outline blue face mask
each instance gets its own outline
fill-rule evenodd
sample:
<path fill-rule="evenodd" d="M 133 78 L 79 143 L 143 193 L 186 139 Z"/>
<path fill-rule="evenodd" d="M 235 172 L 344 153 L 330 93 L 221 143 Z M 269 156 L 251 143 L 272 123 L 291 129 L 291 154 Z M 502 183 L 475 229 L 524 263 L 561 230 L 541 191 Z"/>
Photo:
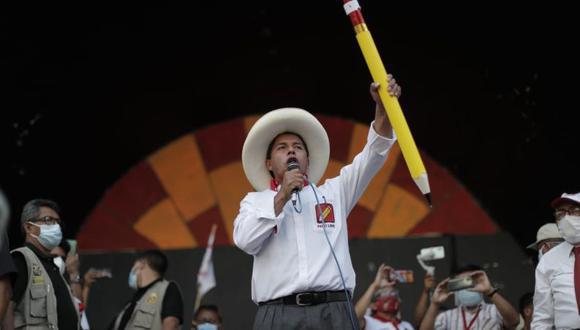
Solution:
<path fill-rule="evenodd" d="M 208 323 L 205 323 L 197 325 L 197 330 L 217 330 L 218 328 L 218 326 L 214 324 Z"/>
<path fill-rule="evenodd" d="M 482 302 L 483 301 L 483 297 L 481 293 L 467 290 L 460 290 L 455 293 L 455 302 L 456 306 L 472 307 L 476 306 Z"/>
<path fill-rule="evenodd" d="M 135 271 L 133 270 L 132 269 L 129 275 L 128 282 L 129 287 L 136 290 L 138 289 L 137 282 L 137 275 Z"/>
<path fill-rule="evenodd" d="M 62 233 L 61 228 L 59 224 L 45 225 L 39 225 L 31 222 L 29 223 L 40 228 L 40 234 L 37 236 L 32 234 L 31 236 L 36 238 L 41 245 L 48 250 L 52 250 L 59 245 L 62 239 Z"/>

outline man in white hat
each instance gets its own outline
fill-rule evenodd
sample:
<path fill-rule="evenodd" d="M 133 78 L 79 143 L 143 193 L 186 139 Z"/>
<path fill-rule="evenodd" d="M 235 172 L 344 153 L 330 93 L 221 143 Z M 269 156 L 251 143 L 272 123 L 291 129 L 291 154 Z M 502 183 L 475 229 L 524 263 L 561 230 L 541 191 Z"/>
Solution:
<path fill-rule="evenodd" d="M 570 194 L 565 193 L 560 197 L 555 199 L 551 205 L 555 210 L 554 214 L 559 230 L 565 241 L 555 247 L 548 253 L 541 258 L 536 269 L 536 281 L 534 297 L 534 311 L 532 325 L 532 329 L 573 329 L 580 328 L 580 193 Z"/>
<path fill-rule="evenodd" d="M 564 240 L 560 232 L 559 231 L 558 226 L 554 223 L 547 223 L 540 227 L 537 233 L 537 240 L 526 248 L 536 250 L 538 251 L 538 261 L 550 250 L 559 244 Z"/>
<path fill-rule="evenodd" d="M 359 329 L 350 299 L 355 286 L 355 275 L 349 252 L 347 226 L 347 218 L 371 180 L 383 165 L 395 140 L 391 126 L 377 92 L 379 84 L 371 84 L 371 94 L 376 103 L 375 119 L 370 128 L 364 149 L 356 156 L 351 164 L 342 168 L 339 176 L 327 180 L 320 186 L 315 185 L 324 174 L 329 158 L 329 140 L 325 130 L 317 119 L 306 111 L 295 108 L 285 108 L 272 111 L 260 118 L 249 132 L 243 147 L 242 160 L 245 174 L 257 192 L 248 193 L 241 202 L 239 214 L 235 219 L 233 237 L 237 246 L 254 257 L 252 281 L 252 300 L 259 305 L 253 329 Z M 387 86 L 390 95 L 398 97 L 401 89 L 390 76 Z"/>

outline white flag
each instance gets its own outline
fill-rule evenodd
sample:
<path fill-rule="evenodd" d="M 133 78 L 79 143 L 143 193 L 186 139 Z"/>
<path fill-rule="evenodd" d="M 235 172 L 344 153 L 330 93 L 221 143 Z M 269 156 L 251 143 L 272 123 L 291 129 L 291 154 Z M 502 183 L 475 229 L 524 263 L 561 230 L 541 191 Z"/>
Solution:
<path fill-rule="evenodd" d="M 204 255 L 202 263 L 197 275 L 197 285 L 198 289 L 197 296 L 199 301 L 203 295 L 216 286 L 216 283 L 212 258 L 213 247 L 217 225 L 213 224 L 210 235 L 208 241 L 207 248 Z"/>

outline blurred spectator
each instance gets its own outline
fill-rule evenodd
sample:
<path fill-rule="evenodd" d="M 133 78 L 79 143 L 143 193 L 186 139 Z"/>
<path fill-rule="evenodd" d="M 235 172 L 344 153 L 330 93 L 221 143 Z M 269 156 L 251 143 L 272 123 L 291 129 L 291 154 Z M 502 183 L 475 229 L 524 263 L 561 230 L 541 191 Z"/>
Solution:
<path fill-rule="evenodd" d="M 554 223 L 547 223 L 540 227 L 537 233 L 537 239 L 534 243 L 530 244 L 527 248 L 537 250 L 538 252 L 538 261 L 550 250 L 559 244 L 564 241 L 564 240 L 559 230 L 557 225 Z"/>
<path fill-rule="evenodd" d="M 12 288 L 10 276 L 17 272 L 9 252 L 9 242 L 5 230 L 10 217 L 10 212 L 9 205 L 1 189 L 0 192 L 0 327 L 1 327 L 4 316 L 9 305 L 12 294 Z"/>
<path fill-rule="evenodd" d="M 109 328 L 117 330 L 141 328 L 159 330 L 177 329 L 183 320 L 183 303 L 180 291 L 176 283 L 172 281 L 168 281 L 163 278 L 168 267 L 168 262 L 166 257 L 160 250 L 150 250 L 144 252 L 137 257 L 131 270 L 128 282 L 130 287 L 137 290 L 133 297 L 115 319 Z"/>
<path fill-rule="evenodd" d="M 400 310 L 401 300 L 398 294 L 398 291 L 394 289 L 395 282 L 389 280 L 388 275 L 394 269 L 381 263 L 373 282 L 355 305 L 355 311 L 362 329 L 369 330 L 385 329 L 412 330 L 414 329 L 410 323 L 401 320 Z M 365 315 L 370 306 L 371 311 L 370 315 Z M 374 296 L 376 298 L 375 303 L 372 302 Z"/>
<path fill-rule="evenodd" d="M 71 247 L 66 239 L 62 239 L 59 245 L 51 250 L 51 253 L 54 257 L 54 262 L 59 269 L 61 275 L 67 279 L 72 290 L 73 295 L 80 301 L 82 301 L 82 287 L 80 275 L 80 262 L 78 254 L 71 255 L 70 252 Z"/>
<path fill-rule="evenodd" d="M 429 308 L 421 324 L 420 330 L 443 329 L 447 329 L 451 330 L 460 329 L 492 329 L 513 328 L 518 324 L 519 320 L 518 314 L 512 305 L 499 294 L 498 289 L 492 287 L 487 275 L 480 267 L 471 265 L 462 268 L 456 271 L 454 278 L 472 277 L 474 284 L 473 288 L 460 290 L 455 292 L 450 292 L 447 287 L 450 278 L 446 279 L 437 285 L 431 300 Z M 451 295 L 455 295 L 455 302 L 456 308 L 443 312 L 438 315 L 440 307 L 447 299 Z M 488 304 L 483 301 L 484 295 L 490 299 L 493 304 Z"/>
<path fill-rule="evenodd" d="M 11 276 L 16 273 L 16 269 L 13 262 L 9 252 L 9 242 L 6 233 L 0 233 L 0 302 L 0 324 L 1 326 L 5 314 L 8 308 L 12 294 Z"/>
<path fill-rule="evenodd" d="M 536 276 L 534 300 L 534 311 L 532 325 L 532 329 L 574 329 L 580 327 L 580 317 L 579 313 L 580 297 L 580 193 L 572 194 L 563 193 L 561 197 L 555 199 L 551 204 L 555 211 L 554 215 L 560 231 L 565 241 L 555 247 L 547 254 L 542 257 L 536 269 Z"/>
<path fill-rule="evenodd" d="M 22 230 L 25 235 L 25 246 L 12 251 L 12 256 L 18 272 L 13 284 L 14 291 L 11 304 L 7 313 L 5 325 L 5 329 L 20 328 L 57 328 L 61 330 L 79 329 L 79 312 L 70 288 L 67 282 L 62 275 L 59 268 L 54 262 L 54 258 L 50 251 L 60 244 L 62 237 L 61 225 L 62 221 L 59 214 L 59 206 L 51 200 L 36 199 L 29 202 L 24 206 L 21 217 Z"/>
<path fill-rule="evenodd" d="M 222 318 L 216 305 L 201 305 L 195 313 L 194 317 L 192 321 L 192 330 L 223 330 Z"/>

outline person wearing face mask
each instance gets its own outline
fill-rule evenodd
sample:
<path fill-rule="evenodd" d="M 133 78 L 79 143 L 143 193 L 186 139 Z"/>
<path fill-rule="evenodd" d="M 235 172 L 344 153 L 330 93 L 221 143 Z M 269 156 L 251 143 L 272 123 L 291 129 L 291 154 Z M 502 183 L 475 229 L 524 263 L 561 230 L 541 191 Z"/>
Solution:
<path fill-rule="evenodd" d="M 201 305 L 197 310 L 192 321 L 192 330 L 223 330 L 222 322 L 222 318 L 216 305 Z"/>
<path fill-rule="evenodd" d="M 164 279 L 164 275 L 168 267 L 167 257 L 160 250 L 150 250 L 144 252 L 137 257 L 129 274 L 128 285 L 136 291 L 131 299 L 113 321 L 109 328 L 116 330 L 140 328 L 158 330 L 168 330 L 177 329 L 183 319 L 183 303 L 180 291 L 176 283 Z"/>
<path fill-rule="evenodd" d="M 564 241 L 558 227 L 555 223 L 547 223 L 540 227 L 537 233 L 537 240 L 533 243 L 526 247 L 529 249 L 533 249 L 538 251 L 538 261 L 550 250 L 559 244 Z"/>
<path fill-rule="evenodd" d="M 59 245 L 62 238 L 61 219 L 58 205 L 53 201 L 41 199 L 30 200 L 24 207 L 21 216 L 22 229 L 25 235 L 25 245 L 12 251 L 12 256 L 18 272 L 13 283 L 14 290 L 11 304 L 8 311 L 4 325 L 5 329 L 52 329 L 57 328 L 61 330 L 67 329 L 79 329 L 79 316 L 78 305 L 74 303 L 74 299 L 71 289 L 55 263 L 51 250 Z"/>
<path fill-rule="evenodd" d="M 84 282 L 81 284 L 80 275 L 80 263 L 78 253 L 72 253 L 70 244 L 67 239 L 62 239 L 60 244 L 51 251 L 54 257 L 54 262 L 59 268 L 60 272 L 65 278 L 69 279 L 69 284 L 71 287 L 75 302 L 78 306 L 80 314 L 80 319 L 81 329 L 85 330 L 90 328 L 89 327 L 86 311 L 87 300 L 85 297 L 87 291 L 91 284 L 91 279 L 88 279 L 88 275 L 94 274 L 96 272 L 91 269 L 85 273 Z M 97 279 L 92 278 L 92 282 Z"/>
<path fill-rule="evenodd" d="M 405 330 L 414 330 L 413 326 L 409 323 L 401 320 L 400 309 L 401 300 L 398 291 L 395 287 L 397 281 L 390 281 L 387 274 L 393 270 L 393 268 L 381 263 L 374 280 L 355 305 L 355 310 L 361 329 L 368 330 L 373 330 L 377 329 L 386 330 L 392 329 Z"/>
<path fill-rule="evenodd" d="M 60 244 L 50 251 L 54 258 L 54 262 L 59 268 L 61 274 L 68 279 L 74 296 L 80 301 L 82 301 L 82 287 L 80 277 L 80 263 L 78 254 L 70 254 L 71 247 L 67 240 L 62 239 Z"/>
<path fill-rule="evenodd" d="M 536 279 L 534 297 L 534 311 L 532 325 L 532 329 L 571 329 L 580 328 L 580 193 L 570 194 L 564 193 L 550 204 L 554 209 L 554 216 L 560 232 L 565 241 L 555 247 L 542 257 L 536 269 L 535 275 Z"/>
<path fill-rule="evenodd" d="M 458 269 L 453 278 L 472 277 L 475 287 L 454 292 L 448 291 L 447 286 L 450 278 L 446 279 L 437 285 L 431 299 L 431 303 L 421 324 L 420 330 L 442 329 L 453 330 L 499 329 L 508 328 L 514 328 L 519 322 L 519 316 L 516 310 L 491 284 L 485 272 L 478 265 L 469 265 Z M 441 306 L 450 296 L 454 296 L 456 308 L 438 314 Z M 490 304 L 484 302 L 484 296 L 491 300 Z"/>

